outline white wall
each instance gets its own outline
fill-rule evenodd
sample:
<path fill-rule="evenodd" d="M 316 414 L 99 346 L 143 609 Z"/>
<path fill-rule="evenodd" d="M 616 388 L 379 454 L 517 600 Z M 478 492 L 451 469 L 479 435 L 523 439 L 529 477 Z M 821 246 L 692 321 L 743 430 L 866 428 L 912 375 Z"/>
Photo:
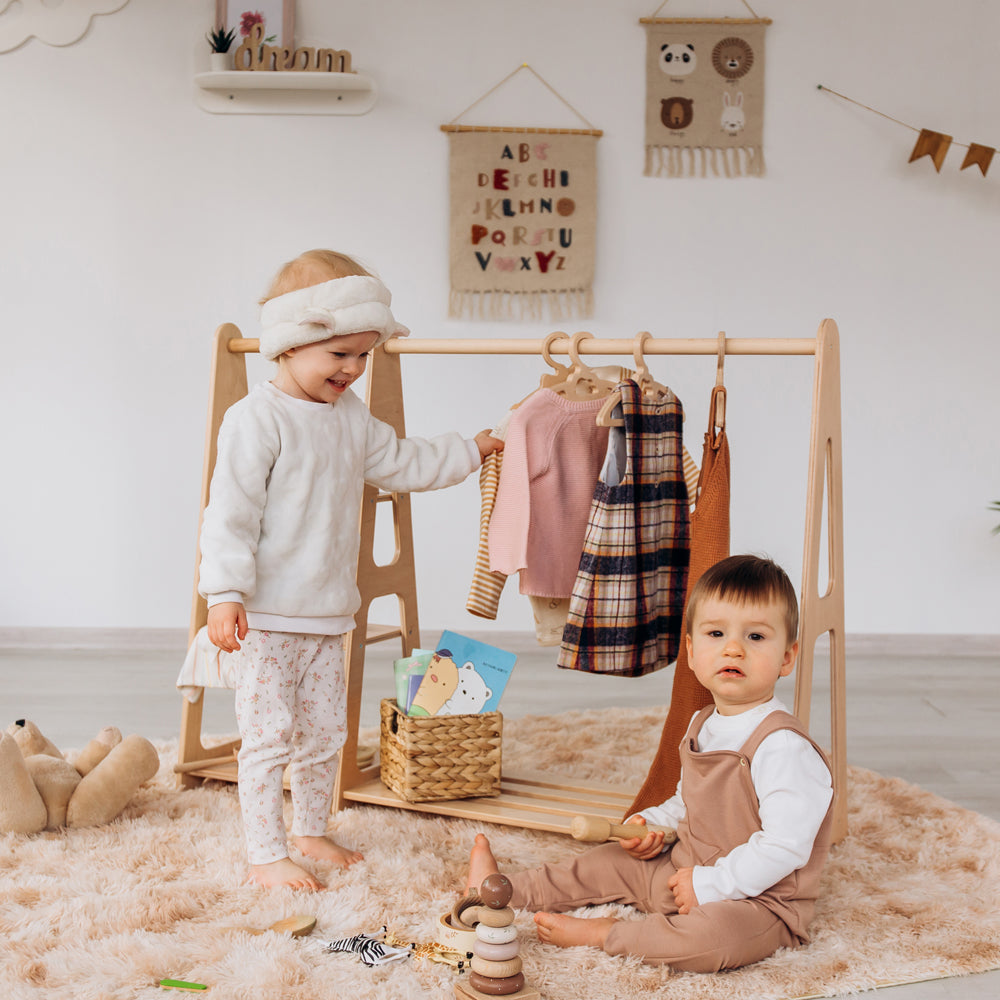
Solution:
<path fill-rule="evenodd" d="M 366 117 L 210 116 L 195 105 L 191 74 L 205 55 L 212 0 L 132 0 L 121 12 L 97 18 L 81 42 L 59 49 L 34 40 L 0 57 L 2 218 L 0 233 L 0 438 L 3 450 L 0 626 L 183 627 L 189 611 L 210 344 L 213 327 L 230 319 L 255 336 L 256 301 L 278 264 L 310 246 L 329 246 L 355 253 L 375 267 L 394 292 L 395 313 L 420 337 L 541 336 L 554 325 L 447 320 L 447 141 L 438 129 L 525 60 L 605 135 L 600 141 L 596 316 L 569 325 L 613 337 L 650 329 L 656 336 L 811 337 L 824 316 L 836 319 L 842 332 L 848 632 L 996 634 L 1000 548 L 986 504 L 1000 496 L 996 441 L 1000 356 L 995 307 L 1000 165 L 987 178 L 958 169 L 964 151 L 953 150 L 939 175 L 927 160 L 906 164 L 916 133 L 815 89 L 822 82 L 908 123 L 951 133 L 960 142 L 1000 143 L 996 109 L 1000 70 L 990 47 L 1000 28 L 1000 7 L 977 0 L 953 0 L 946 9 L 927 0 L 768 1 L 756 9 L 769 17 L 764 180 L 643 178 L 643 33 L 638 23 L 656 4 L 617 0 L 510 0 L 502 5 L 402 0 L 338 5 L 298 0 L 299 41 L 346 47 L 379 87 L 379 102 Z M 729 364 L 735 550 L 767 551 L 800 577 L 811 361 L 736 359 Z M 408 431 L 423 434 L 454 428 L 475 433 L 537 384 L 540 360 L 405 359 Z M 463 610 L 479 514 L 475 478 L 454 490 L 414 498 L 423 627 L 483 628 Z M 574 126 L 580 122 L 524 72 L 463 122 Z M 653 365 L 687 405 L 690 450 L 698 455 L 715 361 L 702 358 Z M 530 628 L 526 605 L 509 586 L 498 627 Z M 671 16 L 706 12 L 705 4 L 679 0 Z M 742 14 L 738 0 L 719 0 L 710 13 Z"/>

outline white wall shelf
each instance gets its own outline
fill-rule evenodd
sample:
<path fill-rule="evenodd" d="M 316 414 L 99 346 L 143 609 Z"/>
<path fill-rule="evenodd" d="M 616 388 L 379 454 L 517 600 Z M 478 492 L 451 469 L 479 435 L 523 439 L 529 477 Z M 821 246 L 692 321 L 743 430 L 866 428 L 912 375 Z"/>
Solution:
<path fill-rule="evenodd" d="M 195 74 L 196 103 L 210 113 L 328 115 L 359 115 L 367 113 L 375 104 L 377 92 L 373 79 L 362 74 L 295 71 L 241 71 L 231 70 Z"/>

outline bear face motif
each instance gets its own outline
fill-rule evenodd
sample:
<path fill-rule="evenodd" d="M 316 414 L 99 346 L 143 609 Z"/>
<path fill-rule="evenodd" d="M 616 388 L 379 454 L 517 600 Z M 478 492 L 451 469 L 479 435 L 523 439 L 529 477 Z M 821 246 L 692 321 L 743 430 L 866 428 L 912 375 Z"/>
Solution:
<path fill-rule="evenodd" d="M 745 75 L 751 68 L 754 62 L 754 54 L 752 48 L 744 39 L 737 37 L 727 37 L 716 44 L 712 52 L 712 65 L 718 73 L 727 79 L 737 79 Z"/>
<path fill-rule="evenodd" d="M 679 97 L 673 97 L 661 100 L 661 110 L 660 115 L 662 124 L 673 131 L 685 128 L 693 121 L 693 99 Z"/>
<path fill-rule="evenodd" d="M 688 75 L 696 69 L 697 59 L 694 47 L 691 43 L 671 43 L 662 45 L 658 63 L 661 70 L 666 74 L 672 77 L 680 77 Z"/>
<path fill-rule="evenodd" d="M 482 677 L 475 669 L 474 664 L 470 661 L 463 664 L 458 670 L 458 686 L 454 692 L 442 708 L 440 714 L 444 715 L 477 714 L 492 696 L 492 692 Z"/>

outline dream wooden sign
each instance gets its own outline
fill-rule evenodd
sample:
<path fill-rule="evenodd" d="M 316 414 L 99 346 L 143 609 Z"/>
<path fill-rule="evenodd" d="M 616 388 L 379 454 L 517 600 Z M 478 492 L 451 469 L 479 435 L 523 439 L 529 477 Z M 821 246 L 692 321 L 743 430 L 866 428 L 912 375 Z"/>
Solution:
<path fill-rule="evenodd" d="M 242 71 L 299 71 L 353 73 L 350 51 L 325 48 L 302 47 L 293 49 L 287 47 L 264 44 L 264 26 L 258 23 L 254 25 L 234 54 L 234 69 Z"/>

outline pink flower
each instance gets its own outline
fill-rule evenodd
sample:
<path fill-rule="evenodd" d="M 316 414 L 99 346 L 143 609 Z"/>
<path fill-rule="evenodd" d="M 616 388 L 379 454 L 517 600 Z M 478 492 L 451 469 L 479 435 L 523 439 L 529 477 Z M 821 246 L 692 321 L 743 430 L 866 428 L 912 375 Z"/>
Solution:
<path fill-rule="evenodd" d="M 241 14 L 240 25 L 240 32 L 241 36 L 245 37 L 249 36 L 254 26 L 258 24 L 263 26 L 265 22 L 263 14 L 259 11 L 246 11 Z"/>

